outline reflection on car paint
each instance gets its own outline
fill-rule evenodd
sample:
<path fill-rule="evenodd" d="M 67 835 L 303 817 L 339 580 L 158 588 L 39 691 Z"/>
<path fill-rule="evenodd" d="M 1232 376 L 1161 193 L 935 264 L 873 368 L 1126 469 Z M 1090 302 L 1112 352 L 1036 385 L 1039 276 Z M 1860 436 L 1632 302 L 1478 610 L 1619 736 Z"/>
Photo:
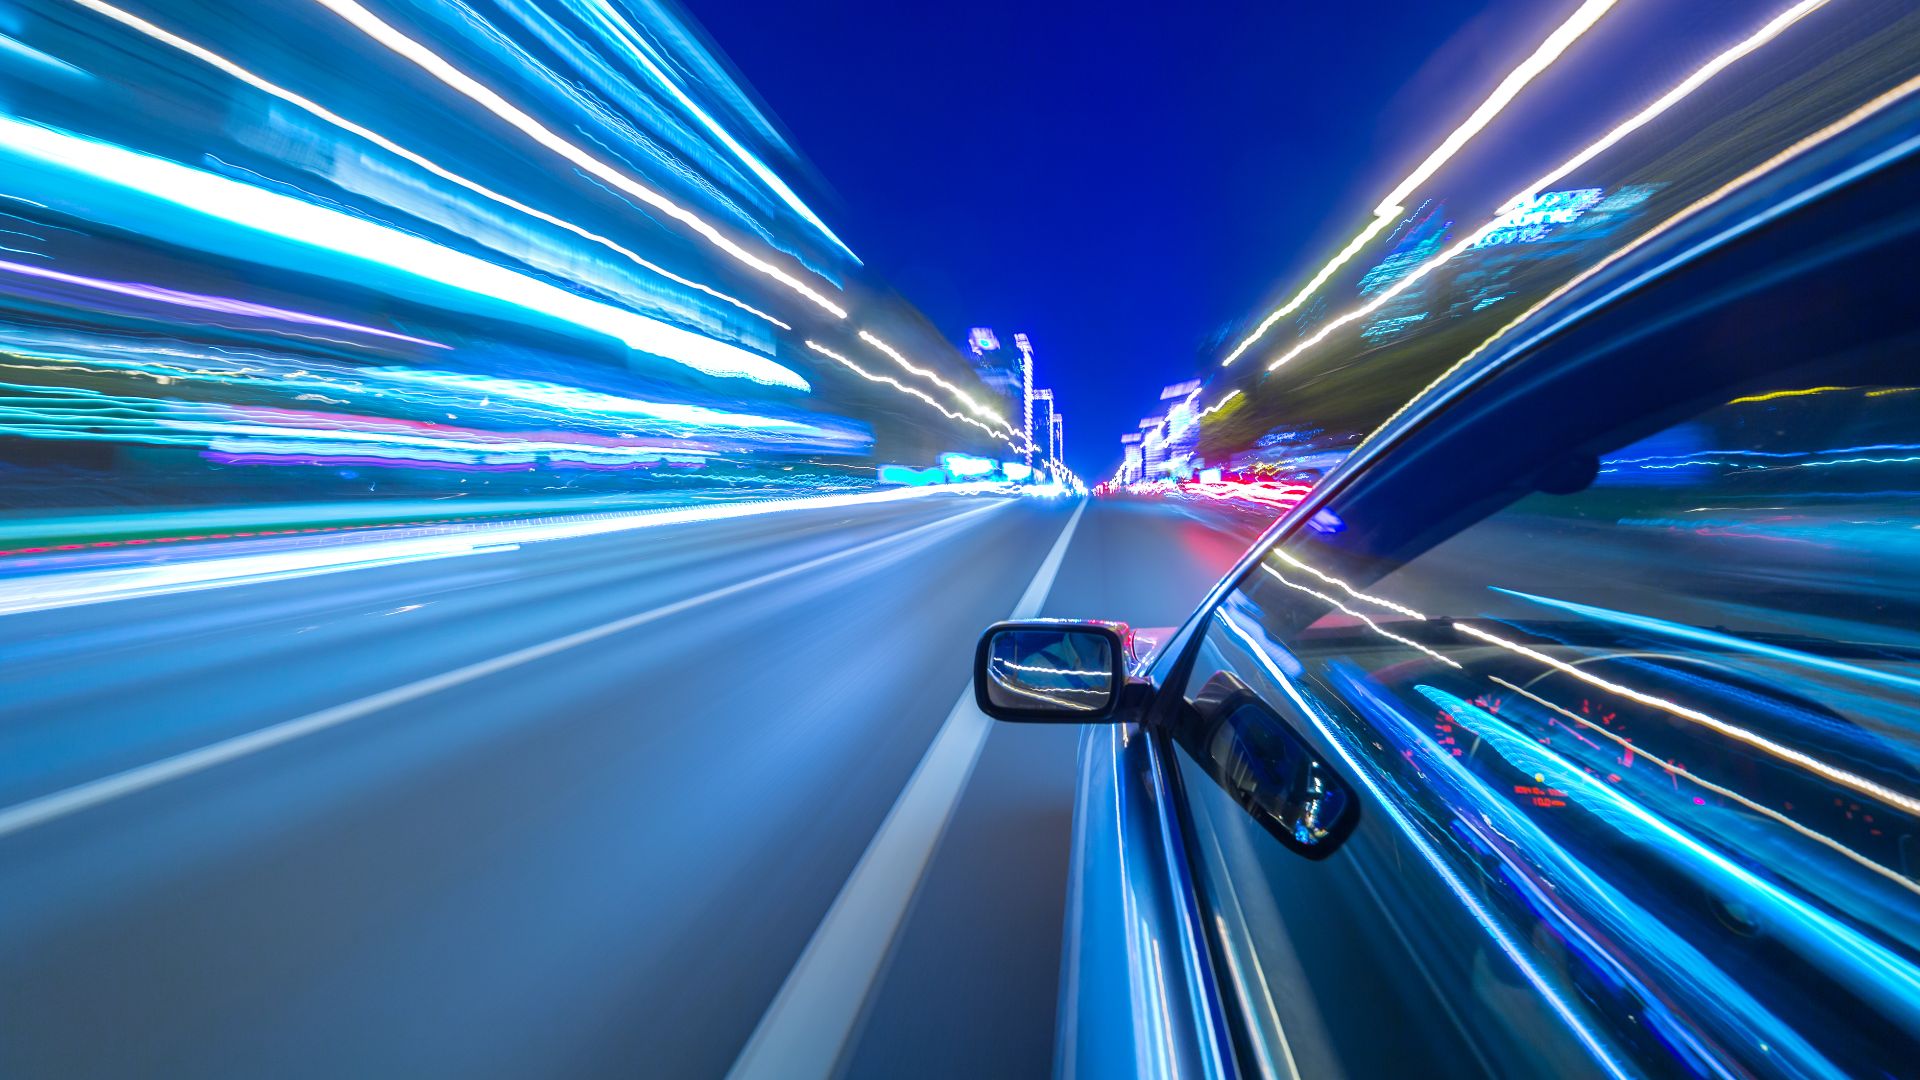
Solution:
<path fill-rule="evenodd" d="M 1396 793 L 1400 786 L 1377 774 L 1350 743 L 1351 735 L 1340 731 L 1330 712 L 1313 702 L 1292 677 L 1287 677 L 1275 656 L 1289 653 L 1262 632 L 1256 632 L 1224 609 L 1216 615 L 1216 623 L 1238 640 L 1340 757 L 1351 774 L 1374 796 L 1375 804 L 1385 811 L 1399 833 L 1440 877 L 1463 908 L 1478 922 L 1491 940 L 1555 1012 L 1608 1076 L 1625 1077 L 1632 1075 L 1616 1057 L 1615 1053 L 1575 1006 L 1559 990 L 1501 922 L 1495 918 L 1472 888 L 1435 845 L 1428 830 L 1415 823 L 1427 814 L 1403 794 Z"/>

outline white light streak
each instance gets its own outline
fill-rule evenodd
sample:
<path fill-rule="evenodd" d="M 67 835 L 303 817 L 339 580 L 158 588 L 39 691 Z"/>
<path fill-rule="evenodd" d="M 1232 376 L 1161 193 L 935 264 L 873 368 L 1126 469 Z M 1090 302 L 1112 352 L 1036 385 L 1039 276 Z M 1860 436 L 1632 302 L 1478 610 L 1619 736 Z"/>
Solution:
<path fill-rule="evenodd" d="M 1283 672 L 1266 649 L 1238 621 L 1221 612 L 1220 623 L 1241 640 L 1256 661 L 1341 757 L 1353 776 L 1365 785 L 1404 836 L 1443 880 L 1463 905 L 1554 1010 L 1610 1076 L 1623 1078 L 1630 1075 L 1614 1058 L 1581 1016 L 1540 969 L 1530 951 L 1525 951 L 1482 901 L 1479 891 L 1462 879 L 1449 858 L 1440 851 L 1374 773 L 1369 763 L 1363 763 L 1331 720 L 1301 693 L 1294 681 Z"/>
<path fill-rule="evenodd" d="M 1512 102 L 1524 87 L 1545 70 L 1606 13 L 1618 0 L 1587 0 L 1531 54 L 1506 76 L 1485 101 L 1375 207 L 1375 219 L 1283 306 L 1268 315 L 1222 362 L 1223 367 L 1230 365 L 1279 321 L 1299 308 L 1324 283 L 1393 220 L 1405 212 L 1401 202 L 1427 180 Z"/>
<path fill-rule="evenodd" d="M 1217 402 L 1196 414 L 1196 420 L 1203 418 L 1208 415 L 1221 409 L 1234 400 L 1241 396 L 1243 392 L 1238 389 L 1232 389 Z"/>
<path fill-rule="evenodd" d="M 267 94 L 288 103 L 330 125 L 365 140 L 429 172 L 496 203 L 566 231 L 616 253 L 654 274 L 722 301 L 787 331 L 791 325 L 730 295 L 667 270 L 613 240 L 490 189 L 325 108 L 314 101 L 285 88 L 196 43 L 101 0 L 69 0 L 75 4 L 105 16 L 155 40 L 179 50 Z"/>
<path fill-rule="evenodd" d="M 913 364 L 893 347 L 867 330 L 861 330 L 858 335 L 861 340 L 895 361 L 902 368 L 934 383 L 955 396 L 967 409 L 983 419 L 995 422 L 1006 428 L 1009 436 L 1015 433 L 1006 419 L 933 371 Z"/>
<path fill-rule="evenodd" d="M 1386 599 L 1358 591 L 1346 582 L 1313 567 L 1277 548 L 1268 553 L 1306 572 L 1323 581 L 1336 586 L 1354 598 L 1418 620 L 1426 621 L 1428 617 L 1415 610 Z"/>
<path fill-rule="evenodd" d="M 1404 211 L 1400 204 L 1505 109 L 1525 86 L 1543 72 L 1613 6 L 1617 0 L 1587 0 L 1495 88 L 1493 93 L 1381 202 L 1375 213 L 1395 217 Z"/>
<path fill-rule="evenodd" d="M 746 378 L 760 383 L 809 390 L 807 382 L 796 373 L 760 355 L 629 310 L 586 298 L 531 276 L 352 215 L 122 147 L 0 115 L 0 150 L 44 165 L 55 171 L 110 185 L 255 232 L 388 268 L 441 288 L 483 297 L 606 335 L 634 349 L 676 362 L 708 375 Z"/>
<path fill-rule="evenodd" d="M 810 339 L 805 341 L 805 347 L 842 364 L 866 380 L 885 384 L 927 403 L 948 417 L 974 426 L 1001 440 L 1016 452 L 1020 450 L 1019 446 L 982 422 L 970 416 L 950 410 L 928 394 L 914 387 L 908 386 L 889 376 L 877 375 L 867 371 L 851 360 L 840 354 L 828 349 Z"/>
<path fill-rule="evenodd" d="M 1377 634 L 1423 653 L 1455 669 L 1460 669 L 1462 665 L 1448 657 L 1430 648 L 1403 636 L 1388 631 L 1375 622 L 1368 615 L 1348 607 L 1333 597 L 1290 580 L 1262 561 L 1261 568 L 1285 586 L 1308 594 L 1349 616 L 1364 623 Z"/>
<path fill-rule="evenodd" d="M 1004 495 L 1003 485 L 982 483 L 900 488 L 789 498 L 729 501 L 633 513 L 599 514 L 506 525 L 481 524 L 427 535 L 402 532 L 399 537 L 346 541 L 318 546 L 275 546 L 274 551 L 253 552 L 267 541 L 254 541 L 247 554 L 40 575 L 0 581 L 0 616 L 86 604 L 158 595 L 426 559 L 512 551 L 525 544 L 587 537 L 643 529 L 728 520 L 796 511 L 845 508 L 944 495 Z M 906 533 L 883 539 L 886 544 L 897 543 Z M 964 514 L 941 520 L 950 524 L 968 516 Z M 879 545 L 859 545 L 844 554 Z"/>
<path fill-rule="evenodd" d="M 1460 632 L 1508 650 L 1606 691 L 1700 725 L 1720 734 L 1744 743 L 1823 778 L 1910 814 L 1920 815 L 1920 800 L 1838 767 L 1755 732 L 1688 707 L 1599 677 L 1572 665 L 1464 622 L 1454 622 L 1454 628 Z"/>
<path fill-rule="evenodd" d="M 1713 782 L 1680 766 L 1647 755 L 1622 736 L 1520 686 L 1496 676 L 1489 676 L 1490 681 L 1511 690 L 1615 743 L 1627 754 L 1639 753 L 1652 764 L 1672 775 L 1680 777 L 1738 803 L 1750 811 L 1763 815 L 1828 848 L 1866 869 L 1912 892 L 1920 895 L 1920 884 L 1817 831 L 1734 790 Z"/>
<path fill-rule="evenodd" d="M 1426 396 L 1518 326 L 1581 285 L 1738 190 L 1790 160 L 1852 128 L 1891 105 L 1920 91 L 1920 77 L 1916 77 L 1882 94 L 1855 111 L 1803 139 L 1704 196 L 1618 248 L 1506 323 L 1412 396 L 1360 442 L 1360 448 L 1369 445 Z"/>
<path fill-rule="evenodd" d="M 681 223 L 737 261 L 787 287 L 838 318 L 847 318 L 847 310 L 793 275 L 744 248 L 707 221 L 564 138 L 427 47 L 382 20 L 354 0 L 314 0 L 378 42 L 569 162 Z"/>
<path fill-rule="evenodd" d="M 1623 138 L 1656 119 L 1734 63 L 1761 48 L 1795 23 L 1828 4 L 1831 0 L 1802 0 L 1783 12 L 1746 39 L 1711 59 L 1651 104 L 1516 194 L 1500 208 L 1502 214 L 1535 198 L 1540 192 L 1616 144 Z"/>
<path fill-rule="evenodd" d="M 1221 367 L 1230 366 L 1280 320 L 1293 313 L 1339 269 L 1355 255 L 1397 216 L 1399 208 L 1395 207 L 1395 214 L 1380 215 L 1356 236 L 1283 306 L 1271 312 L 1250 334 L 1243 338 L 1222 362 Z"/>
<path fill-rule="evenodd" d="M 1506 201 L 1494 219 L 1419 267 L 1376 296 L 1370 303 L 1329 321 L 1270 363 L 1266 370 L 1274 371 L 1341 328 L 1369 315 L 1415 285 L 1435 269 L 1469 249 L 1496 226 L 1500 218 L 1514 207 L 1534 198 L 1539 191 L 1567 175 L 1636 130 L 1660 116 L 1733 63 L 1771 41 L 1791 25 L 1830 2 L 1826 0 L 1801 0 L 1744 40 L 1713 58 L 1660 98 Z"/>

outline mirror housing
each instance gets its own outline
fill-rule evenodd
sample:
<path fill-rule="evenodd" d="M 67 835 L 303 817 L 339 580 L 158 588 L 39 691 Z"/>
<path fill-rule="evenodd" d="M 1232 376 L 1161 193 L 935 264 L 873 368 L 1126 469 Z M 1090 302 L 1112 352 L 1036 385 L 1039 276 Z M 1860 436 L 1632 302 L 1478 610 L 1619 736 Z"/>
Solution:
<path fill-rule="evenodd" d="M 1359 795 L 1342 774 L 1257 694 L 1228 672 L 1217 672 L 1186 706 L 1172 734 L 1210 778 L 1286 848 L 1313 861 L 1329 857 L 1354 832 L 1360 812 Z"/>
<path fill-rule="evenodd" d="M 1092 621 L 1038 620 L 994 623 L 981 636 L 974 658 L 973 683 L 977 706 L 991 718 L 1015 722 L 1066 723 L 1118 722 L 1134 718 L 1142 695 L 1126 674 L 1131 660 L 1131 634 L 1125 624 Z"/>

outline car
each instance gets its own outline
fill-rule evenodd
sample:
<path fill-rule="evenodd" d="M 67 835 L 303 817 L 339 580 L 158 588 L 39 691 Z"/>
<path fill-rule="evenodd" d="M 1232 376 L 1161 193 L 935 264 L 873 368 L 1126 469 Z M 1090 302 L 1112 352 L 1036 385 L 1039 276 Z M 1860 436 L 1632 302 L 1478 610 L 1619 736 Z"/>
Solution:
<path fill-rule="evenodd" d="M 1061 1076 L 1920 1076 L 1920 307 L 1912 264 L 1920 236 L 1920 113 L 1904 103 L 1872 113 L 1665 223 L 1536 307 L 1428 388 L 1274 525 L 1161 648 L 1129 666 L 1129 631 L 1109 622 L 1037 622 L 989 627 L 974 658 L 977 701 L 996 720 L 1083 723 L 1056 1056 Z"/>

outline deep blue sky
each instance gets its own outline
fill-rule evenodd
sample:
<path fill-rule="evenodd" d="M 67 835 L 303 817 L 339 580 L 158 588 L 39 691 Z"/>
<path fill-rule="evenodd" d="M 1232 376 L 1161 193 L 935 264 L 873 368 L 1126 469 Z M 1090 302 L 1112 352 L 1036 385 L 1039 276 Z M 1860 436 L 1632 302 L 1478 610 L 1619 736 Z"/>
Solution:
<path fill-rule="evenodd" d="M 683 0 L 790 131 L 839 200 L 822 211 L 850 246 L 957 341 L 970 324 L 1029 332 L 1036 346 L 1039 381 L 1056 386 L 1067 425 L 1070 464 L 1093 481 L 1118 462 L 1117 438 L 1149 413 L 1158 385 L 1191 375 L 1200 348 L 1367 221 L 1367 209 L 1573 7 L 1572 0 L 1413 0 L 1368 4 L 1235 1 L 1151 6 L 1040 0 L 974 0 L 960 4 L 854 0 L 769 4 L 735 0 Z"/>

